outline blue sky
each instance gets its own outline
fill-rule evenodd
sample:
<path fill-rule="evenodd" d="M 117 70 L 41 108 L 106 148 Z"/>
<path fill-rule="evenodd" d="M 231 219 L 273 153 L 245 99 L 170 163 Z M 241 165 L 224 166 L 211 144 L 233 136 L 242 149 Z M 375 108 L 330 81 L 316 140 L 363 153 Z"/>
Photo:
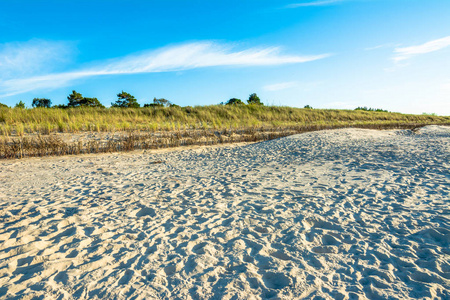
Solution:
<path fill-rule="evenodd" d="M 60 1 L 44 1 L 0 0 L 0 102 L 13 105 L 22 99 L 29 107 L 34 97 L 50 98 L 54 104 L 64 104 L 73 89 L 88 97 L 96 97 L 106 106 L 117 99 L 116 94 L 124 90 L 135 96 L 141 104 L 148 103 L 155 97 L 168 99 L 179 105 L 195 105 L 216 104 L 234 97 L 246 99 L 250 93 L 256 92 L 265 104 L 302 107 L 308 104 L 316 108 L 333 108 L 352 109 L 358 106 L 367 106 L 407 113 L 434 113 L 450 116 L 450 0 L 334 0 L 300 1 L 239 0 L 191 1 L 184 0 L 138 1 L 134 0 Z"/>

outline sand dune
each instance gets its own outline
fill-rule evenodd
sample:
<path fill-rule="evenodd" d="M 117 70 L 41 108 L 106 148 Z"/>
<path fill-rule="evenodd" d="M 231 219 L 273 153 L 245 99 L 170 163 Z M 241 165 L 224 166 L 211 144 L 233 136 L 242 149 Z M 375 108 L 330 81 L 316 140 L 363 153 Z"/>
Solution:
<path fill-rule="evenodd" d="M 313 132 L 255 144 L 158 152 L 153 151 L 130 153 L 0 161 L 0 299 L 283 299 L 423 299 L 450 298 L 450 127 L 429 126 L 415 131 L 380 131 L 348 129 Z"/>

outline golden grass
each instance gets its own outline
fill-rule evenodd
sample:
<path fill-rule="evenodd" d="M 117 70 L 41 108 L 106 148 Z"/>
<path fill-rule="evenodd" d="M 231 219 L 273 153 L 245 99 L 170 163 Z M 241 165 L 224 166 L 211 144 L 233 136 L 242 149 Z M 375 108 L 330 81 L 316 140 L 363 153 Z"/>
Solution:
<path fill-rule="evenodd" d="M 118 108 L 82 108 L 60 109 L 36 108 L 32 109 L 0 108 L 0 158 L 16 158 L 38 156 L 128 151 L 138 149 L 150 149 L 188 145 L 209 145 L 221 143 L 262 141 L 303 132 L 324 129 L 351 127 L 381 129 L 403 128 L 408 129 L 431 124 L 450 125 L 450 117 L 445 117 L 430 115 L 412 115 L 396 113 L 366 111 L 305 109 L 287 107 L 265 106 L 231 106 L 216 105 L 212 106 L 180 107 Z M 108 140 L 91 137 L 78 142 L 64 142 L 56 132 L 67 133 L 91 132 L 92 137 L 99 133 L 122 132 L 118 138 Z"/>
<path fill-rule="evenodd" d="M 77 132 L 88 131 L 97 132 L 126 131 L 169 131 L 185 129 L 210 129 L 221 130 L 227 128 L 248 128 L 263 127 L 267 128 L 305 125 L 329 125 L 380 124 L 402 123 L 433 124 L 443 124 L 450 123 L 450 117 L 446 117 L 427 115 L 412 115 L 396 113 L 344 110 L 303 109 L 288 107 L 245 105 L 247 106 L 232 106 L 215 105 L 211 106 L 181 107 L 115 108 L 87 108 L 55 109 L 37 108 L 32 109 L 0 108 L 0 134 L 6 136 L 27 133 L 34 133 L 47 134 L 53 132 Z"/>

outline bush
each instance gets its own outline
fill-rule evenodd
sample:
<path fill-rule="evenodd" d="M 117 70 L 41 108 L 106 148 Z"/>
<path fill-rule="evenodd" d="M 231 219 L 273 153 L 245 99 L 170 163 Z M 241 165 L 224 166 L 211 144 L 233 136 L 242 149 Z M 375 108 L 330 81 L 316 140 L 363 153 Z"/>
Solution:
<path fill-rule="evenodd" d="M 251 95 L 250 93 L 249 99 L 247 101 L 248 104 L 251 105 L 263 105 L 263 104 L 260 99 L 257 95 L 256 93 L 252 93 Z"/>
<path fill-rule="evenodd" d="M 15 106 L 15 108 L 25 109 L 25 103 L 23 101 L 19 101 Z"/>
<path fill-rule="evenodd" d="M 8 108 L 10 107 L 2 103 L 0 103 L 0 108 Z"/>
<path fill-rule="evenodd" d="M 148 104 L 144 104 L 144 107 L 178 107 L 178 105 L 176 105 L 170 102 L 169 100 L 162 98 L 157 99 L 156 96 L 153 100 L 153 103 Z"/>
<path fill-rule="evenodd" d="M 362 107 L 358 107 L 354 110 L 358 111 L 356 110 L 368 111 L 383 112 L 388 112 L 387 110 L 379 109 L 372 108 Z"/>
<path fill-rule="evenodd" d="M 245 103 L 240 99 L 236 98 L 232 98 L 226 102 L 225 105 L 245 105 Z"/>
<path fill-rule="evenodd" d="M 34 98 L 32 102 L 32 106 L 38 108 L 50 108 L 51 106 L 51 100 L 46 98 Z"/>

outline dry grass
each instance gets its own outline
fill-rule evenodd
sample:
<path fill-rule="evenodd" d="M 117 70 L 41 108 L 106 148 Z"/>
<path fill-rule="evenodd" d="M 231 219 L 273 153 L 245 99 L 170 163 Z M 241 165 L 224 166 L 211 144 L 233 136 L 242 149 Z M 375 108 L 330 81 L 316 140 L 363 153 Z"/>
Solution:
<path fill-rule="evenodd" d="M 424 125 L 415 123 L 383 123 L 377 124 L 333 125 L 318 125 L 250 128 L 217 130 L 211 129 L 197 129 L 149 132 L 130 131 L 119 136 L 119 138 L 102 140 L 94 139 L 87 139 L 76 142 L 66 142 L 57 135 L 4 137 L 0 138 L 0 159 L 63 155 L 128 151 L 143 149 L 154 149 L 175 147 L 191 145 L 209 145 L 240 142 L 254 142 L 268 140 L 304 132 L 347 127 L 353 127 L 373 129 L 392 129 L 396 128 L 407 129 L 414 129 Z"/>

